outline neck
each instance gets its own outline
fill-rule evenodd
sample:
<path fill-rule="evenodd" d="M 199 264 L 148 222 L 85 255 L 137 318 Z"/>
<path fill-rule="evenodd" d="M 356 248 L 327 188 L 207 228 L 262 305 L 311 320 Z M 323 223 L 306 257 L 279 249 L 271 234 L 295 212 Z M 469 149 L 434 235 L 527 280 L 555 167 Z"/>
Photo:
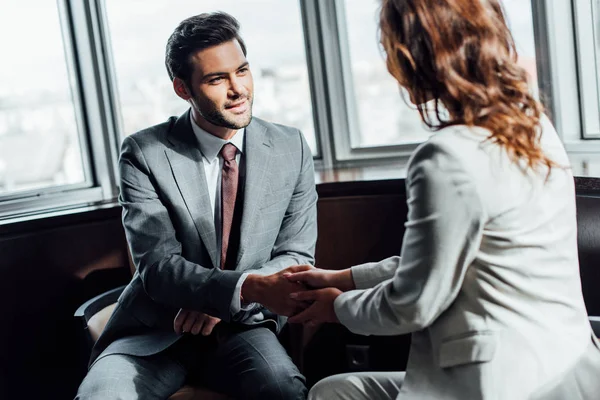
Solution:
<path fill-rule="evenodd" d="M 229 140 L 236 134 L 238 130 L 220 126 L 215 125 L 211 123 L 201 116 L 199 114 L 193 107 L 192 110 L 192 117 L 197 125 L 201 128 L 207 132 L 212 135 L 220 138 L 224 140 Z"/>

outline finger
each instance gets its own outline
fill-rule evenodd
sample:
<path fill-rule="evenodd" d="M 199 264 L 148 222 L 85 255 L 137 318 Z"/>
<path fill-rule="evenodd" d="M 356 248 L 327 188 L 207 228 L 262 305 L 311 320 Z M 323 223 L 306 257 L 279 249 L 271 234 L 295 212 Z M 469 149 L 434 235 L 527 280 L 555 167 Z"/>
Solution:
<path fill-rule="evenodd" d="M 198 317 L 197 313 L 195 312 L 189 312 L 187 317 L 184 323 L 182 328 L 183 332 L 190 332 L 196 321 Z"/>
<path fill-rule="evenodd" d="M 193 335 L 198 335 L 202 330 L 206 323 L 206 321 L 208 317 L 205 315 L 203 316 L 198 316 L 190 331 Z"/>
<path fill-rule="evenodd" d="M 314 320 L 309 320 L 306 324 L 308 327 L 313 328 L 314 328 L 321 324 L 320 323 Z"/>
<path fill-rule="evenodd" d="M 296 273 L 304 271 L 307 271 L 316 268 L 311 265 L 299 265 L 297 266 L 292 266 L 285 269 L 286 273 Z"/>
<path fill-rule="evenodd" d="M 216 318 L 211 318 L 206 321 L 202 330 L 202 334 L 203 336 L 207 336 L 211 334 L 213 330 L 216 325 L 220 320 Z"/>
<path fill-rule="evenodd" d="M 293 312 L 289 315 L 293 316 L 298 314 L 308 308 L 313 303 L 301 302 L 297 302 L 293 308 Z"/>
<path fill-rule="evenodd" d="M 300 282 L 290 282 L 286 280 L 284 282 L 284 286 L 283 286 L 288 293 L 304 291 L 308 289 L 306 285 Z"/>
<path fill-rule="evenodd" d="M 293 323 L 297 323 L 301 324 L 309 321 L 314 319 L 314 306 L 311 306 L 306 309 L 300 313 L 289 318 L 287 322 Z"/>
<path fill-rule="evenodd" d="M 284 273 L 286 274 L 282 275 L 290 281 L 295 282 L 305 282 L 309 281 L 312 275 L 313 271 L 300 271 L 302 272 L 288 273 Z"/>
<path fill-rule="evenodd" d="M 174 329 L 177 334 L 181 334 L 182 332 L 182 327 L 183 323 L 187 317 L 188 311 L 183 309 L 180 309 L 174 320 Z"/>
<path fill-rule="evenodd" d="M 318 299 L 323 289 L 318 289 L 320 290 L 308 290 L 304 291 L 294 292 L 290 294 L 290 298 L 291 298 L 298 301 L 313 301 Z"/>

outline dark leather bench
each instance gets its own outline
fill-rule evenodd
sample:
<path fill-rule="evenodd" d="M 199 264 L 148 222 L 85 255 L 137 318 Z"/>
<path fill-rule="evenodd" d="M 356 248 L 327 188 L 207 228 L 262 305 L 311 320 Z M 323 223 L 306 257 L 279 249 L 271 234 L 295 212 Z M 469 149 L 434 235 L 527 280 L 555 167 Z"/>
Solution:
<path fill-rule="evenodd" d="M 583 293 L 585 302 L 589 315 L 600 315 L 600 289 L 599 285 L 600 281 L 600 196 L 578 195 L 577 200 L 578 244 L 580 267 Z"/>

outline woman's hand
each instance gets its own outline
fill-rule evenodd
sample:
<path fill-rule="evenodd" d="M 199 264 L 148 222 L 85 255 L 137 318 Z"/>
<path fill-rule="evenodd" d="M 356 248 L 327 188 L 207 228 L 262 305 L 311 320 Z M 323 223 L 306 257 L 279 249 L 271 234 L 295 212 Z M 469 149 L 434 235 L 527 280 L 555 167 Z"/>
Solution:
<path fill-rule="evenodd" d="M 351 269 L 340 270 L 338 271 L 318 269 L 319 268 L 313 268 L 305 271 L 283 274 L 286 278 L 293 282 L 298 282 L 315 289 L 332 287 L 341 290 L 342 292 L 355 289 L 355 285 L 352 276 Z"/>
<path fill-rule="evenodd" d="M 289 318 L 288 321 L 292 323 L 299 323 L 311 325 L 315 325 L 326 322 L 335 323 L 340 323 L 334 309 L 334 301 L 343 291 L 332 287 L 327 288 L 300 292 L 290 294 L 291 298 L 301 302 L 309 303 L 310 305 L 303 311 Z"/>

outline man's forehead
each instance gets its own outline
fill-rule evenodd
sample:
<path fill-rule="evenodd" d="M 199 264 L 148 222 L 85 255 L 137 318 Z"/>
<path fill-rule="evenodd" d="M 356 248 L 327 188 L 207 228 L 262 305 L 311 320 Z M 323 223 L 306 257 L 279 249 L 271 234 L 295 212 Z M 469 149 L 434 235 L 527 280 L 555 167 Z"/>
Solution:
<path fill-rule="evenodd" d="M 194 68 L 195 72 L 204 75 L 221 72 L 231 72 L 237 70 L 240 66 L 246 62 L 246 58 L 238 41 L 236 39 L 196 52 L 190 56 L 190 60 Z"/>

